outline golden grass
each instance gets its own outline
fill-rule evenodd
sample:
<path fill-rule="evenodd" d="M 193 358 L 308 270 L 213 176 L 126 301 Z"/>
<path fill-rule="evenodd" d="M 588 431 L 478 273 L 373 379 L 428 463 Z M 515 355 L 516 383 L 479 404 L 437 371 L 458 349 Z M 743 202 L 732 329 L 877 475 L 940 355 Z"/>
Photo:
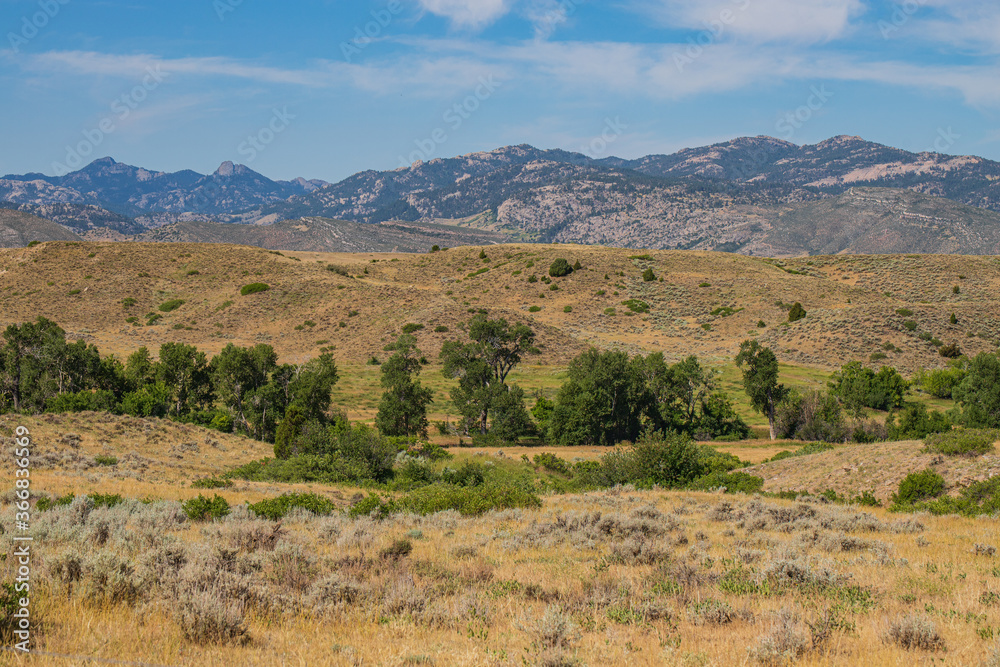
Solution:
<path fill-rule="evenodd" d="M 1000 612 L 983 594 L 1000 591 L 1000 570 L 995 559 L 972 554 L 973 543 L 996 541 L 996 520 L 920 516 L 925 529 L 917 534 L 861 533 L 856 537 L 884 542 L 887 556 L 878 559 L 873 552 L 832 553 L 804 545 L 801 532 L 743 528 L 705 518 L 706 512 L 724 499 L 740 510 L 750 499 L 691 493 L 644 492 L 604 493 L 548 498 L 540 511 L 462 519 L 394 518 L 369 531 L 371 542 L 362 547 L 339 545 L 318 538 L 315 520 L 286 522 L 291 540 L 314 552 L 321 561 L 367 557 L 410 534 L 414 551 L 395 565 L 373 565 L 368 574 L 345 565 L 343 573 L 380 586 L 401 576 L 427 604 L 457 605 L 463 595 L 473 595 L 490 609 L 487 618 L 476 619 L 449 612 L 437 623 L 424 613 L 389 614 L 365 602 L 328 615 L 288 614 L 278 619 L 249 618 L 249 646 L 195 645 L 186 640 L 167 610 L 93 605 L 50 589 L 42 595 L 36 611 L 45 624 L 38 648 L 49 652 L 176 665 L 523 664 L 539 664 L 538 634 L 533 629 L 549 605 L 567 608 L 580 635 L 570 638 L 562 656 L 588 665 L 748 664 L 748 652 L 771 630 L 773 613 L 786 606 L 805 621 L 814 622 L 831 609 L 849 626 L 801 657 L 801 665 L 894 665 L 945 658 L 949 664 L 980 664 L 994 648 L 994 642 L 982 638 L 1000 629 Z M 618 562 L 610 556 L 614 541 L 594 545 L 507 543 L 562 514 L 595 510 L 610 514 L 652 506 L 682 523 L 670 534 L 649 541 L 665 551 L 656 564 L 644 565 Z M 759 545 L 763 559 L 750 567 L 763 567 L 775 560 L 802 557 L 814 563 L 825 560 L 850 580 L 832 589 L 792 586 L 773 596 L 746 596 L 720 591 L 717 578 L 737 565 L 732 560 L 740 544 Z M 915 611 L 934 621 L 948 652 L 908 651 L 882 641 L 889 619 Z M 724 601 L 743 616 L 723 625 L 699 622 L 694 605 L 712 599 Z M 655 588 L 681 562 L 696 568 L 700 582 L 671 593 Z M 851 604 L 838 597 L 850 585 L 869 591 L 874 606 Z M 646 620 L 632 613 L 647 602 L 658 604 L 670 619 Z M 175 531 L 188 544 L 206 539 L 197 526 L 182 526 Z M 533 599 L 503 583 L 533 584 L 549 601 Z M 50 657 L 21 658 L 16 664 L 55 664 Z M 609 586 L 613 600 L 601 602 L 592 587 Z M 901 517 L 874 509 L 869 513 L 887 524 Z M 794 509 L 795 503 L 768 500 L 768 505 Z M 624 586 L 628 593 L 618 598 L 613 590 Z M 457 556 L 458 547 L 472 548 Z"/>

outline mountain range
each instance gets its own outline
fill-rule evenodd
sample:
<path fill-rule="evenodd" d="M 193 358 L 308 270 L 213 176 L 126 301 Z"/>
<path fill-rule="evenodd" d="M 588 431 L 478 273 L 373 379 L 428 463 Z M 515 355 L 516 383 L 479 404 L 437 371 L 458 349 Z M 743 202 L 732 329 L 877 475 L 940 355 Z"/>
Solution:
<path fill-rule="evenodd" d="M 979 254 L 1000 253 L 1000 164 L 980 157 L 908 152 L 845 135 L 803 147 L 771 137 L 746 137 L 719 144 L 629 160 L 617 158 L 592 159 L 584 154 L 519 145 L 447 159 L 436 159 L 389 171 L 363 171 L 333 185 L 321 180 L 274 181 L 242 165 L 225 162 L 209 176 L 188 170 L 170 173 L 152 171 L 103 158 L 65 176 L 9 175 L 0 179 L 0 202 L 27 214 L 53 221 L 86 238 L 173 238 L 223 240 L 228 236 L 292 244 L 279 249 L 323 249 L 307 234 L 253 233 L 227 226 L 181 225 L 190 221 L 263 225 L 302 219 L 323 220 L 321 238 L 344 238 L 360 233 L 359 223 L 421 223 L 407 230 L 405 248 L 443 237 L 434 223 L 490 234 L 494 239 L 539 242 L 571 242 L 629 247 L 702 249 L 778 255 L 848 252 L 941 252 Z M 388 225 L 360 234 L 362 250 L 399 246 Z M 167 226 L 160 234 L 146 231 Z"/>

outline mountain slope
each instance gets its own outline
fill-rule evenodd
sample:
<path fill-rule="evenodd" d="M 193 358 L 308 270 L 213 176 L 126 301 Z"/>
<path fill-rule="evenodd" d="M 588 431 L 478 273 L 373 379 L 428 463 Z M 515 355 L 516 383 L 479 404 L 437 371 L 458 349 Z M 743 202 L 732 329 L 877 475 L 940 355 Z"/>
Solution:
<path fill-rule="evenodd" d="M 18 248 L 23 247 L 34 241 L 79 241 L 80 237 L 59 224 L 19 211 L 6 208 L 0 208 L 0 248 Z"/>
<path fill-rule="evenodd" d="M 275 250 L 331 252 L 426 252 L 434 245 L 449 247 L 464 245 L 500 243 L 506 240 L 504 236 L 485 231 L 425 223 L 393 223 L 367 224 L 318 218 L 306 218 L 299 220 L 283 221 L 269 225 L 238 225 L 191 221 L 174 223 L 145 232 L 132 240 L 152 242 L 213 243 L 232 243 Z"/>

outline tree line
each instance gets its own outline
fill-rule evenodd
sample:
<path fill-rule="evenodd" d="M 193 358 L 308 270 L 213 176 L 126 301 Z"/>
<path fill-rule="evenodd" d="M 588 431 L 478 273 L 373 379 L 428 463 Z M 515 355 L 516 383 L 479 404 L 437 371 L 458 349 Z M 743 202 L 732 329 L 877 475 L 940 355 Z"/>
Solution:
<path fill-rule="evenodd" d="M 246 348 L 230 344 L 212 358 L 184 343 L 162 343 L 156 358 L 143 346 L 123 360 L 100 354 L 97 347 L 84 341 L 68 342 L 63 328 L 41 316 L 35 321 L 6 327 L 0 349 L 0 411 L 28 413 L 98 410 L 144 417 L 167 417 L 275 443 L 275 454 L 280 459 L 327 450 L 351 430 L 344 416 L 331 411 L 331 392 L 340 376 L 330 353 L 301 364 L 279 364 L 274 349 L 265 343 Z M 530 412 L 525 391 L 510 379 L 526 355 L 538 353 L 535 333 L 529 326 L 479 314 L 462 326 L 466 339 L 446 342 L 440 352 L 441 372 L 456 383 L 448 396 L 459 419 L 453 428 L 478 444 L 514 443 L 527 436 L 555 445 L 608 445 L 637 441 L 644 432 L 672 432 L 700 439 L 743 439 L 752 431 L 734 409 L 730 397 L 718 388 L 713 372 L 692 356 L 670 365 L 661 353 L 631 356 L 624 352 L 590 349 L 574 359 L 554 401 L 537 394 Z M 757 341 L 744 341 L 735 359 L 751 406 L 768 419 L 771 437 L 832 441 L 923 437 L 959 425 L 1000 428 L 1000 357 L 993 353 L 956 361 L 946 370 L 920 373 L 911 384 L 890 366 L 875 370 L 851 361 L 832 376 L 826 391 L 798 392 L 782 385 L 775 353 Z M 381 437 L 425 438 L 429 427 L 427 412 L 434 395 L 418 379 L 426 361 L 412 335 L 404 334 L 386 349 L 394 353 L 381 367 L 382 394 L 374 424 Z M 924 404 L 906 401 L 914 382 L 938 395 L 947 390 L 957 403 L 949 413 L 928 413 Z M 869 410 L 890 412 L 884 423 L 868 421 Z"/>

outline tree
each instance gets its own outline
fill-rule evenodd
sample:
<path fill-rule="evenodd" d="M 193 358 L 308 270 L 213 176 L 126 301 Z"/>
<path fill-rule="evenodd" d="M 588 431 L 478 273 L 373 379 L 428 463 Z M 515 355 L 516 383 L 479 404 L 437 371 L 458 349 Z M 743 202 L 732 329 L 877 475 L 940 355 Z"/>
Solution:
<path fill-rule="evenodd" d="M 966 426 L 980 428 L 1000 428 L 1000 358 L 995 354 L 981 353 L 969 362 L 968 369 L 964 378 L 952 391 L 953 398 L 963 408 L 961 419 Z"/>
<path fill-rule="evenodd" d="M 788 390 L 778 382 L 778 361 L 771 349 L 762 345 L 756 340 L 746 340 L 741 343 L 740 350 L 735 360 L 736 364 L 742 370 L 744 387 L 754 409 L 768 417 L 770 438 L 775 440 L 775 407 L 787 396 Z"/>
<path fill-rule="evenodd" d="M 209 367 L 206 355 L 191 345 L 170 342 L 162 344 L 159 351 L 159 361 L 155 367 L 155 378 L 171 391 L 171 412 L 176 417 L 181 417 L 197 407 L 210 404 L 212 391 Z"/>
<path fill-rule="evenodd" d="M 550 439 L 552 443 L 563 446 L 586 445 L 611 446 L 623 441 L 635 441 L 641 433 L 644 420 L 654 406 L 654 400 L 644 377 L 644 361 L 641 356 L 630 359 L 627 353 L 618 351 L 601 351 L 592 348 L 571 361 L 568 381 L 560 388 L 550 420 Z"/>
<path fill-rule="evenodd" d="M 478 315 L 469 322 L 468 333 L 470 342 L 449 341 L 443 345 L 440 356 L 444 364 L 442 371 L 446 378 L 458 378 L 458 386 L 451 391 L 451 397 L 459 413 L 465 418 L 466 432 L 474 426 L 482 435 L 487 433 L 490 415 L 496 409 L 511 409 L 513 405 L 510 400 L 499 401 L 500 394 L 511 390 L 506 383 L 507 376 L 520 362 L 524 353 L 534 351 L 535 335 L 531 328 L 523 324 L 510 325 L 505 319 L 490 320 L 484 315 Z"/>
<path fill-rule="evenodd" d="M 27 322 L 20 325 L 9 325 L 3 333 L 5 344 L 0 350 L 2 376 L 0 382 L 4 393 L 9 396 L 12 409 L 16 412 L 26 411 L 39 412 L 44 410 L 47 399 L 60 393 L 60 387 L 68 388 L 67 348 L 64 331 L 55 322 L 39 316 L 35 322 Z"/>
<path fill-rule="evenodd" d="M 807 314 L 805 310 L 800 302 L 795 302 L 789 311 L 788 320 L 790 322 L 794 322 L 799 320 L 805 318 Z"/>
<path fill-rule="evenodd" d="M 656 280 L 656 275 L 652 268 L 646 268 L 642 275 L 644 282 L 651 282 Z"/>
<path fill-rule="evenodd" d="M 427 405 L 433 401 L 433 392 L 413 378 L 421 371 L 420 352 L 416 345 L 416 338 L 408 333 L 400 336 L 393 346 L 395 353 L 381 366 L 381 383 L 384 389 L 375 420 L 377 428 L 385 436 L 409 436 L 418 435 L 426 437 L 428 424 L 427 415 Z"/>
<path fill-rule="evenodd" d="M 869 368 L 865 368 L 860 361 L 851 361 L 844 365 L 839 372 L 834 373 L 829 384 L 832 393 L 838 397 L 855 419 L 863 418 L 865 409 L 886 410 L 898 408 L 903 405 L 909 384 L 894 368 L 883 366 L 877 373 Z"/>
<path fill-rule="evenodd" d="M 552 277 L 563 277 L 572 273 L 574 269 L 565 258 L 558 258 L 551 263 L 548 273 Z"/>
<path fill-rule="evenodd" d="M 212 358 L 209 366 L 215 391 L 218 397 L 231 412 L 236 427 L 252 434 L 262 431 L 249 421 L 248 414 L 258 419 L 267 416 L 268 410 L 258 393 L 268 384 L 270 373 L 275 370 L 277 357 L 271 345 L 259 344 L 252 348 L 242 348 L 229 343 L 219 354 Z"/>

